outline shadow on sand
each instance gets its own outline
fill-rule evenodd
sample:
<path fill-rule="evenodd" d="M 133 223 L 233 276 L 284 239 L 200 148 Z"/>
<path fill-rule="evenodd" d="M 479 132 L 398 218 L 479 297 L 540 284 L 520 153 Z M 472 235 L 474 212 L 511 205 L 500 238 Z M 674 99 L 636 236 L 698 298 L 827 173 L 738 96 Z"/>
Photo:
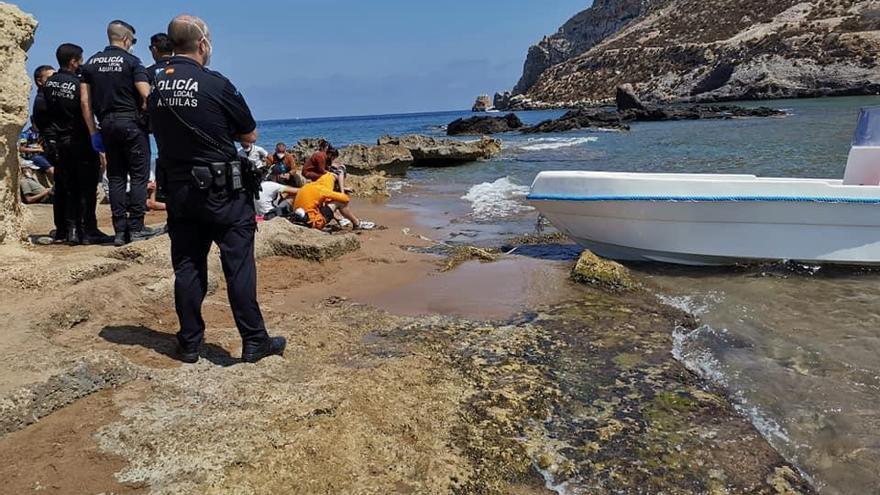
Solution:
<path fill-rule="evenodd" d="M 176 360 L 177 356 L 176 350 L 177 342 L 175 335 L 161 332 L 142 326 L 109 326 L 104 328 L 99 332 L 99 336 L 111 343 L 129 346 L 140 346 Z M 229 366 L 240 363 L 238 359 L 234 358 L 228 351 L 217 345 L 207 343 L 202 346 L 201 357 L 218 366 Z"/>

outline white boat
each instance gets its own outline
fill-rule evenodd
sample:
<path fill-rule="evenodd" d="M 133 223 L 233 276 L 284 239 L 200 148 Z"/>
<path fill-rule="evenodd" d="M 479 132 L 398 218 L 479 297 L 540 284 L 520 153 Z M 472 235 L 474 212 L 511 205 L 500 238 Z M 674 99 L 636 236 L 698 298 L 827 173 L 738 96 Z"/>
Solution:
<path fill-rule="evenodd" d="M 721 265 L 782 260 L 827 264 L 880 265 L 880 108 L 862 110 L 844 180 L 824 179 L 761 178 L 752 175 L 614 173 L 608 172 L 541 172 L 533 184 L 527 200 L 560 230 L 584 247 L 603 257 L 621 260 L 652 261 L 692 265 Z"/>

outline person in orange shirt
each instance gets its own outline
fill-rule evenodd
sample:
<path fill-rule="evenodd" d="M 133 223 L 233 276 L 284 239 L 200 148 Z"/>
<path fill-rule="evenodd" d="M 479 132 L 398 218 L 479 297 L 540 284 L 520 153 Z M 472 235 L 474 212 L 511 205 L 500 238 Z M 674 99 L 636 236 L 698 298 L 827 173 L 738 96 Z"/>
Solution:
<path fill-rule="evenodd" d="M 374 223 L 360 220 L 352 213 L 349 206 L 350 200 L 349 195 L 333 191 L 336 178 L 332 173 L 326 173 L 315 181 L 307 184 L 300 188 L 294 200 L 294 217 L 300 219 L 314 229 L 322 230 L 328 223 L 334 219 L 334 211 L 338 211 L 345 218 L 350 221 L 356 230 L 370 230 L 376 227 Z"/>

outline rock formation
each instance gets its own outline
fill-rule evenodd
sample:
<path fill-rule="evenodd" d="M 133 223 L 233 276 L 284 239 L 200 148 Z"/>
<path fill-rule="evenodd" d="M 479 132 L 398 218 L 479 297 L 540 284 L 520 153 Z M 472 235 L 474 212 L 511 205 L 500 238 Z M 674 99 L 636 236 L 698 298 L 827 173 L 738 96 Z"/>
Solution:
<path fill-rule="evenodd" d="M 493 108 L 493 103 L 488 95 L 481 95 L 477 97 L 477 98 L 472 108 L 472 112 L 485 112 Z"/>
<path fill-rule="evenodd" d="M 616 103 L 618 111 L 633 110 L 645 110 L 646 108 L 639 98 L 635 93 L 633 86 L 628 83 L 622 85 L 617 88 L 616 97 Z"/>
<path fill-rule="evenodd" d="M 13 5 L 0 2 L 0 84 L 0 218 L 0 244 L 18 241 L 21 235 L 19 193 L 19 161 L 17 147 L 19 134 L 27 120 L 31 84 L 25 69 L 26 53 L 33 43 L 36 21 Z"/>
<path fill-rule="evenodd" d="M 378 140 L 379 146 L 402 146 L 411 152 L 417 166 L 448 166 L 490 158 L 501 152 L 501 142 L 496 139 L 485 137 L 475 141 L 461 141 L 449 139 L 438 139 L 430 137 L 417 135 L 408 135 L 400 137 L 384 136 Z"/>
<path fill-rule="evenodd" d="M 564 62 L 591 49 L 607 37 L 617 32 L 647 11 L 651 4 L 662 3 L 655 0 L 595 0 L 591 7 L 577 14 L 563 25 L 557 33 L 547 37 L 529 49 L 522 76 L 514 89 L 513 94 L 525 94 L 532 88 L 546 70 L 553 66 Z"/>
<path fill-rule="evenodd" d="M 413 154 L 406 147 L 390 144 L 383 144 L 376 146 L 368 146 L 360 144 L 354 144 L 340 150 L 339 162 L 346 165 L 349 173 L 357 175 L 365 175 L 379 173 L 395 176 L 405 175 L 406 171 L 414 162 Z"/>
<path fill-rule="evenodd" d="M 513 92 L 534 105 L 568 106 L 613 98 L 618 84 L 633 83 L 639 96 L 648 101 L 713 101 L 880 93 L 880 5 L 874 0 L 709 0 L 597 0 L 591 8 L 575 16 L 560 31 L 530 49 L 523 76 Z"/>
<path fill-rule="evenodd" d="M 631 290 L 635 288 L 637 284 L 627 269 L 622 265 L 614 261 L 601 258 L 586 249 L 581 255 L 571 272 L 570 278 L 577 283 L 596 286 L 613 292 Z"/>
<path fill-rule="evenodd" d="M 458 135 L 483 135 L 507 132 L 524 127 L 522 121 L 515 114 L 511 113 L 501 117 L 477 116 L 465 119 L 461 118 L 454 121 L 447 125 L 447 135 L 453 136 Z"/>
<path fill-rule="evenodd" d="M 629 122 L 646 122 L 743 118 L 754 117 L 780 117 L 785 115 L 784 111 L 765 107 L 751 108 L 729 105 L 672 105 L 661 107 L 644 107 L 640 109 L 631 108 L 623 111 L 586 108 L 568 111 L 558 119 L 544 121 L 534 126 L 522 129 L 522 133 L 538 133 L 561 132 L 578 129 L 606 129 L 629 130 Z"/>

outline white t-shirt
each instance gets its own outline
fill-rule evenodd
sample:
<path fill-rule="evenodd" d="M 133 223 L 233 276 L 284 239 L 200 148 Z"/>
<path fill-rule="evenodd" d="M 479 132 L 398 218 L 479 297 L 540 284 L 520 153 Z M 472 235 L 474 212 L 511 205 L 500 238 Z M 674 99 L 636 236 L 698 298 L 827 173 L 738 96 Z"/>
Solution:
<path fill-rule="evenodd" d="M 255 167 L 260 168 L 265 167 L 267 159 L 269 155 L 265 149 L 257 145 L 253 145 L 248 152 L 243 148 L 239 148 L 238 152 L 240 156 L 247 158 L 252 162 Z"/>
<path fill-rule="evenodd" d="M 258 200 L 255 200 L 255 208 L 258 215 L 264 215 L 273 209 L 277 206 L 276 202 L 281 192 L 286 186 L 270 181 L 266 181 L 261 184 L 262 188 Z"/>

